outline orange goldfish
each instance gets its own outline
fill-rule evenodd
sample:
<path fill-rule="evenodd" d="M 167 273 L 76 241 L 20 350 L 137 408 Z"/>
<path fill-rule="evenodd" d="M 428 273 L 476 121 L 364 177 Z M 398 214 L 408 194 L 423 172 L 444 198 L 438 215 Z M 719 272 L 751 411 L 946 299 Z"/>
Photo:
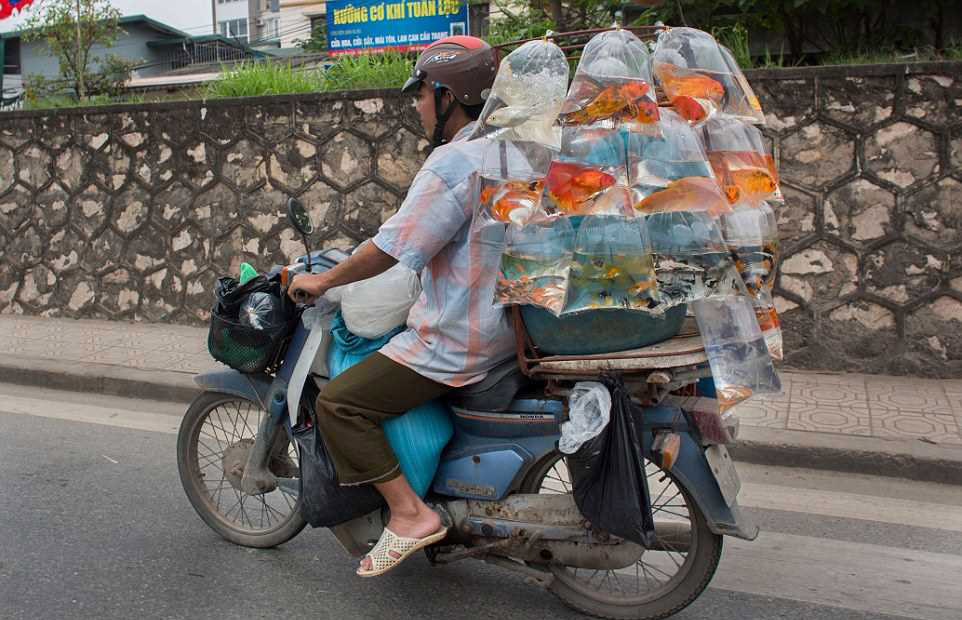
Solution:
<path fill-rule="evenodd" d="M 775 192 L 777 185 L 769 173 L 756 169 L 746 169 L 729 171 L 729 178 L 731 182 L 725 185 L 725 193 L 730 203 L 734 204 L 741 200 L 760 199 Z"/>
<path fill-rule="evenodd" d="M 655 102 L 649 101 L 643 101 L 629 106 L 626 120 L 636 122 L 642 124 L 652 124 L 657 122 L 660 118 L 658 106 Z"/>
<path fill-rule="evenodd" d="M 704 211 L 716 216 L 731 212 L 731 208 L 720 191 L 714 180 L 706 177 L 686 177 L 670 183 L 665 189 L 650 195 L 634 205 L 635 209 L 646 214 L 662 212 L 687 211 Z"/>
<path fill-rule="evenodd" d="M 551 164 L 545 180 L 545 185 L 551 198 L 556 202 L 561 210 L 569 214 L 576 212 L 580 205 L 603 190 L 614 185 L 616 180 L 613 176 L 598 170 L 577 164 L 554 161 Z"/>
<path fill-rule="evenodd" d="M 562 115 L 568 124 L 585 124 L 612 117 L 626 108 L 637 106 L 650 90 L 650 86 L 644 81 L 630 81 L 620 84 L 613 84 L 603 89 L 587 104 L 579 109 L 568 109 L 568 104 L 562 110 Z M 569 95 L 569 101 L 573 98 Z M 583 93 L 584 88 L 579 94 Z"/>
<path fill-rule="evenodd" d="M 688 96 L 676 96 L 670 100 L 671 105 L 681 117 L 690 122 L 696 123 L 704 120 L 708 113 L 706 107 L 702 105 L 698 99 Z"/>
<path fill-rule="evenodd" d="M 520 181 L 509 181 L 496 186 L 487 187 L 482 191 L 481 198 L 482 204 L 494 203 L 490 206 L 492 216 L 499 221 L 523 224 L 533 212 L 539 203 L 543 185 L 542 180 L 528 182 Z"/>
<path fill-rule="evenodd" d="M 653 279 L 648 279 L 637 282 L 629 288 L 629 292 L 634 295 L 640 295 L 643 293 L 652 291 L 656 286 L 657 282 Z"/>
<path fill-rule="evenodd" d="M 777 329 L 780 327 L 780 322 L 776 311 L 774 307 L 769 308 L 756 308 L 755 312 L 761 331 L 767 331 Z"/>
<path fill-rule="evenodd" d="M 735 385 L 720 387 L 716 386 L 716 393 L 719 404 L 719 409 L 722 413 L 741 402 L 751 397 L 754 392 L 753 389 L 747 386 Z"/>
<path fill-rule="evenodd" d="M 717 104 L 721 102 L 725 94 L 725 89 L 721 83 L 703 74 L 690 70 L 683 69 L 674 65 L 666 63 L 658 66 L 656 69 L 666 94 L 671 99 L 682 96 L 707 99 Z"/>

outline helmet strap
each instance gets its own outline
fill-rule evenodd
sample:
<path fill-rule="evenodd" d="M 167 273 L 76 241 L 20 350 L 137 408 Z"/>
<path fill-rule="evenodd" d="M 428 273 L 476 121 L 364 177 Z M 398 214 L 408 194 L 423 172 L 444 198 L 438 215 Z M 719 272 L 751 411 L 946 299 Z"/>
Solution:
<path fill-rule="evenodd" d="M 444 88 L 438 87 L 434 87 L 434 98 L 436 117 L 436 123 L 433 134 L 432 141 L 432 148 L 436 148 L 447 142 L 443 135 L 445 126 L 456 106 L 456 101 L 452 101 L 442 112 L 441 107 Z"/>

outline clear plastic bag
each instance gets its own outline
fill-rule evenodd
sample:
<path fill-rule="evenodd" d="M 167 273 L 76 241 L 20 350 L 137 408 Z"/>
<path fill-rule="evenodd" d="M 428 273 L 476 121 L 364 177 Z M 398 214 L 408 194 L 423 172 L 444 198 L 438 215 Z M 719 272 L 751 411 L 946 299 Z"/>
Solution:
<path fill-rule="evenodd" d="M 754 308 L 749 298 L 741 295 L 727 296 L 699 300 L 692 305 L 712 372 L 719 408 L 721 413 L 756 394 L 775 393 L 781 391 L 781 385 L 757 321 Z"/>
<path fill-rule="evenodd" d="M 718 114 L 736 117 L 747 122 L 763 124 L 764 118 L 757 98 L 730 53 L 726 50 L 708 33 L 693 28 L 680 27 L 666 29 L 658 37 L 652 57 L 652 70 L 655 78 L 675 110 L 690 123 L 697 125 Z"/>
<path fill-rule="evenodd" d="M 574 231 L 568 218 L 560 218 L 550 221 L 532 223 L 526 226 L 508 225 L 505 234 L 504 251 L 501 257 L 500 273 L 495 288 L 495 304 L 529 304 L 542 307 L 556 315 L 560 314 L 564 305 L 568 282 L 574 237 Z"/>
<path fill-rule="evenodd" d="M 657 304 L 657 287 L 653 260 L 643 218 L 629 218 L 614 216 L 591 216 L 583 218 L 578 228 L 569 278 L 567 299 L 562 313 L 570 313 L 593 309 L 616 308 L 639 310 L 650 310 Z"/>
<path fill-rule="evenodd" d="M 481 115 L 476 131 L 476 135 L 487 135 L 496 139 L 537 142 L 557 150 L 560 145 L 560 133 L 555 124 L 566 95 L 569 73 L 569 67 L 564 54 L 558 46 L 548 40 L 539 40 L 526 43 L 507 55 L 501 62 L 490 94 Z"/>
<path fill-rule="evenodd" d="M 402 264 L 398 263 L 379 275 L 345 286 L 341 298 L 341 309 L 347 328 L 353 333 L 363 338 L 374 339 L 382 336 L 398 326 L 405 324 L 409 310 L 421 294 L 420 280 L 417 274 Z"/>
<path fill-rule="evenodd" d="M 607 189 L 617 184 L 617 177 L 597 168 L 579 163 L 558 161 L 551 162 L 545 177 L 545 208 L 548 213 L 557 213 L 565 215 L 583 215 L 591 213 L 596 199 Z"/>
<path fill-rule="evenodd" d="M 734 259 L 736 268 L 752 301 L 760 328 L 773 358 L 779 360 L 783 358 L 783 348 L 780 324 L 772 295 L 778 260 L 778 245 L 777 226 L 774 213 L 765 202 L 757 208 L 742 208 L 723 218 L 722 222 L 726 242 Z"/>
<path fill-rule="evenodd" d="M 568 400 L 568 420 L 561 425 L 561 438 L 558 444 L 558 449 L 564 454 L 574 454 L 586 442 L 592 439 L 602 432 L 609 422 L 611 410 L 611 397 L 607 389 L 603 384 L 596 382 L 579 382 L 574 385 Z"/>
<path fill-rule="evenodd" d="M 626 132 L 619 128 L 609 128 L 598 126 L 579 126 L 575 125 L 562 127 L 562 140 L 559 160 L 563 162 L 574 162 L 602 169 L 616 178 L 619 183 L 627 183 L 627 165 L 625 136 Z"/>
<path fill-rule="evenodd" d="M 766 147 L 761 132 L 755 127 L 733 118 L 718 117 L 704 124 L 703 133 L 707 155 L 717 180 L 731 204 L 742 203 L 754 206 L 778 193 L 778 176 L 773 156 Z"/>
<path fill-rule="evenodd" d="M 762 294 L 771 292 L 774 284 L 775 270 L 778 258 L 778 243 L 777 232 L 773 228 L 774 215 L 770 207 L 763 203 L 759 208 L 741 208 L 725 216 L 721 220 L 725 241 L 735 260 L 735 264 L 750 296 L 757 298 Z"/>
<path fill-rule="evenodd" d="M 688 177 L 698 177 L 713 178 L 713 173 L 700 136 L 674 110 L 664 109 L 659 122 L 662 131 L 660 137 L 653 137 L 630 134 L 626 136 L 627 148 L 628 183 L 642 198 L 647 197 L 666 188 L 673 182 Z"/>
<path fill-rule="evenodd" d="M 699 176 L 691 176 L 672 181 L 664 188 L 645 197 L 635 204 L 635 210 L 644 214 L 650 214 L 666 212 L 706 212 L 715 217 L 731 212 L 731 207 L 715 180 L 707 177 Z"/>
<path fill-rule="evenodd" d="M 718 220 L 703 212 L 681 212 L 659 213 L 647 216 L 645 220 L 649 243 L 653 254 L 657 286 L 658 309 L 662 310 L 709 297 L 730 289 L 726 282 L 731 273 L 732 261 Z"/>
<path fill-rule="evenodd" d="M 498 140 L 489 140 L 484 153 L 480 179 L 479 204 L 474 223 L 477 227 L 495 223 L 523 225 L 544 215 L 542 207 L 542 198 L 544 187 L 544 178 L 552 152 L 542 145 L 531 142 L 513 142 Z"/>
<path fill-rule="evenodd" d="M 632 33 L 625 30 L 613 30 L 596 34 L 585 46 L 569 91 L 561 111 L 561 118 L 564 125 L 591 125 L 598 123 L 610 128 L 620 125 L 629 130 L 651 135 L 657 135 L 659 113 L 649 66 L 649 56 L 645 44 Z"/>

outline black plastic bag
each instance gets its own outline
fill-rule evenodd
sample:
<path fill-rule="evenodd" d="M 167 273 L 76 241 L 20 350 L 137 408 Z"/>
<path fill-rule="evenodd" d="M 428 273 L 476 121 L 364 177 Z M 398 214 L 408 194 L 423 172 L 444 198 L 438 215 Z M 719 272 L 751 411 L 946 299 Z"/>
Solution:
<path fill-rule="evenodd" d="M 266 292 L 255 292 L 250 294 L 240 307 L 238 320 L 240 324 L 259 330 L 264 330 L 287 321 L 282 304 L 282 300 L 273 294 Z"/>
<path fill-rule="evenodd" d="M 328 454 L 316 423 L 312 424 L 300 424 L 292 429 L 292 436 L 299 450 L 301 485 L 301 512 L 307 522 L 314 527 L 329 527 L 352 520 L 378 509 L 385 505 L 383 497 L 372 485 L 350 486 L 340 486 L 337 481 L 336 471 Z"/>
<path fill-rule="evenodd" d="M 654 525 L 642 447 L 636 424 L 635 408 L 621 379 L 606 377 L 602 379 L 611 394 L 612 406 L 609 424 L 599 435 L 585 443 L 577 452 L 566 459 L 572 478 L 574 499 L 581 513 L 591 522 L 592 526 L 649 548 L 655 541 Z"/>
<path fill-rule="evenodd" d="M 288 300 L 277 278 L 270 278 L 265 275 L 261 274 L 242 284 L 234 277 L 221 277 L 216 281 L 214 290 L 216 302 L 213 311 L 217 315 L 231 319 L 237 319 L 242 305 L 246 302 L 253 293 L 268 293 L 278 299 L 277 312 L 286 318 L 290 317 L 294 310 L 294 304 Z"/>

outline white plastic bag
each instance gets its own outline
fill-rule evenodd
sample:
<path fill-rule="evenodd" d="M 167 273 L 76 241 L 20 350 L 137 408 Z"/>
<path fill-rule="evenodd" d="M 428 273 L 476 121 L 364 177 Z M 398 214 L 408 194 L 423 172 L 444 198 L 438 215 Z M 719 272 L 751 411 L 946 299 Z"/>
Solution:
<path fill-rule="evenodd" d="M 421 287 L 418 275 L 406 266 L 398 263 L 386 271 L 374 277 L 344 286 L 341 292 L 341 312 L 348 330 L 358 336 L 369 339 L 379 338 L 398 326 L 405 324 L 410 309 L 420 295 Z"/>
<path fill-rule="evenodd" d="M 560 452 L 567 454 L 574 454 L 586 442 L 599 435 L 609 422 L 612 402 L 610 394 L 603 384 L 596 382 L 577 382 L 574 387 L 569 398 L 569 420 L 561 425 L 562 436 L 558 445 Z"/>

